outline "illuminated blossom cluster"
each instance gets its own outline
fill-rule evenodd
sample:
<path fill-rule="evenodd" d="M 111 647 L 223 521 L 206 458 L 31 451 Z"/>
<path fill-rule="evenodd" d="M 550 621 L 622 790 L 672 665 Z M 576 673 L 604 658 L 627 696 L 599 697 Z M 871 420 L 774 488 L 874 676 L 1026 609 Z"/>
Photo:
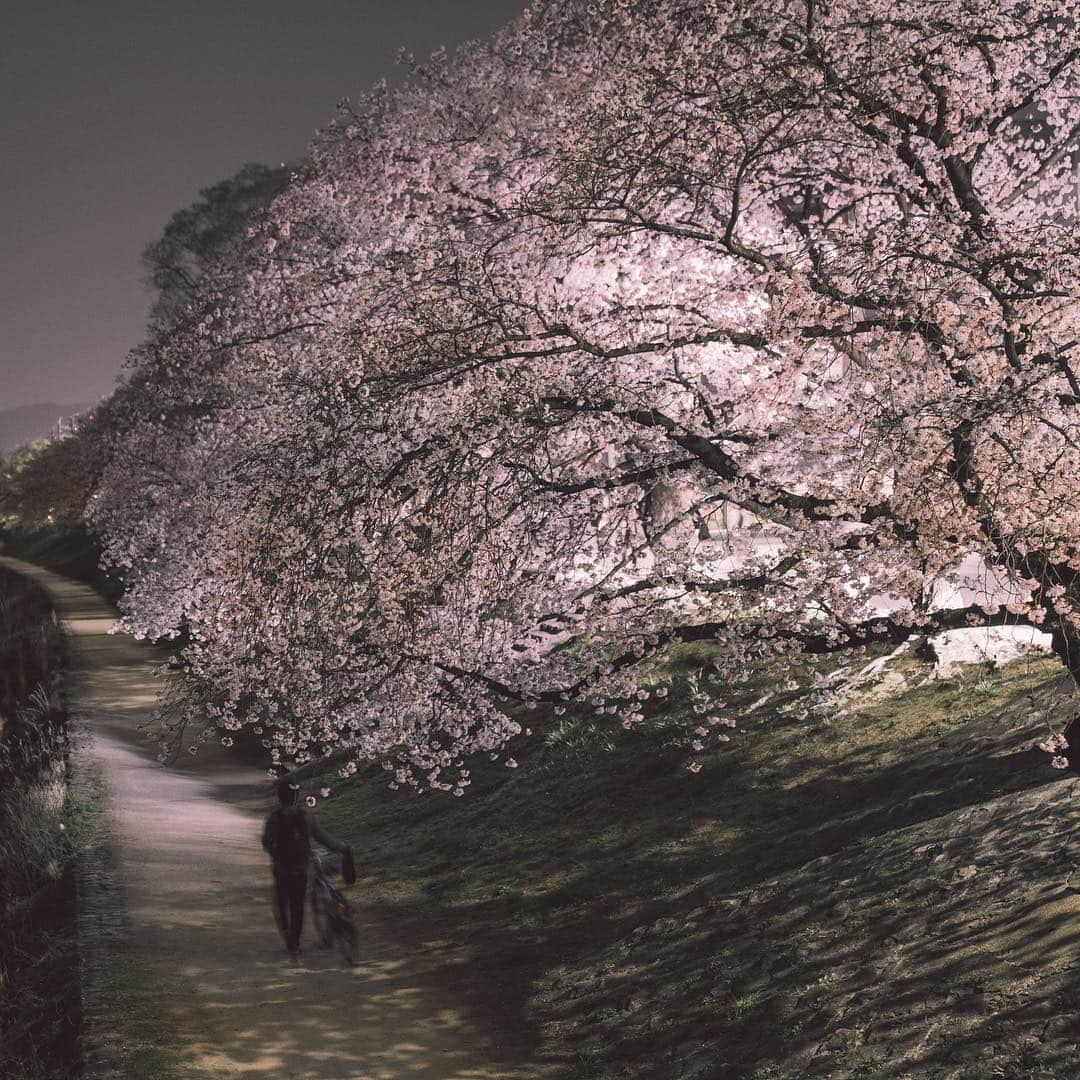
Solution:
<path fill-rule="evenodd" d="M 288 765 L 342 746 L 385 765 L 390 784 L 463 790 L 473 753 L 499 756 L 522 728 L 509 706 L 589 705 L 618 728 L 641 722 L 644 695 L 663 693 L 655 661 L 675 641 L 715 641 L 716 664 L 691 687 L 695 753 L 726 740 L 722 697 L 754 661 L 795 653 L 821 654 L 969 620 L 1039 622 L 1072 672 L 1080 674 L 1080 383 L 1077 376 L 1078 124 L 1077 4 L 1034 0 L 970 3 L 783 0 L 770 4 L 604 0 L 594 4 L 541 4 L 493 39 L 419 67 L 407 89 L 378 89 L 321 131 L 293 180 L 199 282 L 195 298 L 138 351 L 132 378 L 144 407 L 124 432 L 90 509 L 111 561 L 127 572 L 126 625 L 147 637 L 183 634 L 181 712 L 199 711 L 219 738 L 247 724 L 261 729 L 273 761 Z M 934 587 L 971 559 L 1006 583 L 973 609 L 939 610 Z"/>

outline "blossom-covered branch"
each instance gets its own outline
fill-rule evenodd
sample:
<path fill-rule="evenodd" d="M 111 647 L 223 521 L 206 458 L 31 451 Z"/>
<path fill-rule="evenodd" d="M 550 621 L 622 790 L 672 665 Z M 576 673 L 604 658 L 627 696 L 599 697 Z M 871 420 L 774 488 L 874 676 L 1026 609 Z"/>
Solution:
<path fill-rule="evenodd" d="M 212 730 L 257 726 L 276 760 L 292 763 L 341 745 L 386 762 L 395 783 L 463 790 L 470 753 L 499 754 L 521 728 L 502 705 L 578 698 L 633 724 L 641 681 L 668 642 L 708 638 L 726 677 L 771 654 L 818 653 L 962 623 L 978 612 L 939 610 L 937 587 L 974 567 L 987 579 L 974 605 L 987 621 L 1022 621 L 1047 628 L 1071 672 L 1080 677 L 1080 430 L 1077 426 L 1078 76 L 1076 3 L 1010 0 L 998 5 L 791 0 L 769 5 L 602 0 L 598 4 L 542 3 L 493 39 L 417 69 L 413 85 L 353 104 L 315 138 L 309 158 L 242 237 L 209 256 L 182 310 L 162 320 L 134 360 L 139 413 L 124 429 L 90 511 L 112 561 L 127 572 L 126 624 L 151 637 L 185 632 L 186 707 L 210 717 Z"/>

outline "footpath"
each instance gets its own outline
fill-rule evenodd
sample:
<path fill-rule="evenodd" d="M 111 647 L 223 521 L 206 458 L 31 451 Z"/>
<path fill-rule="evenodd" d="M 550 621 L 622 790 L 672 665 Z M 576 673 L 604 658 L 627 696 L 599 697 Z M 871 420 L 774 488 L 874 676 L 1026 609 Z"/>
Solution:
<path fill-rule="evenodd" d="M 68 635 L 70 662 L 67 684 L 71 721 L 73 797 L 84 818 L 84 843 L 78 860 L 80 957 L 86 1078 L 249 1078 L 263 1080 L 510 1080 L 514 1075 L 489 1061 L 483 1041 L 441 989 L 424 985 L 398 943 L 360 916 L 361 964 L 346 968 L 334 954 L 315 948 L 309 910 L 305 923 L 304 958 L 297 966 L 288 962 L 272 919 L 268 862 L 258 840 L 271 795 L 267 774 L 232 762 L 223 750 L 211 751 L 161 767 L 154 742 L 139 730 L 151 717 L 159 683 L 153 671 L 167 652 L 116 632 L 114 611 L 90 588 L 18 560 L 0 557 L 0 563 L 39 582 L 53 598 Z"/>

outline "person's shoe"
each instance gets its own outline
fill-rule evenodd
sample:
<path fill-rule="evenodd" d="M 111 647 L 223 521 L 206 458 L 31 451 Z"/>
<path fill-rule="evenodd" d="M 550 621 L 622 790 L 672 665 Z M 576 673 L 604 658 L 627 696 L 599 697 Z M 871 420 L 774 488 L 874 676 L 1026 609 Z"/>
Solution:
<path fill-rule="evenodd" d="M 289 950 L 289 957 L 290 961 L 296 963 L 300 962 L 302 956 L 301 951 L 298 947 L 297 949 L 293 950 Z"/>

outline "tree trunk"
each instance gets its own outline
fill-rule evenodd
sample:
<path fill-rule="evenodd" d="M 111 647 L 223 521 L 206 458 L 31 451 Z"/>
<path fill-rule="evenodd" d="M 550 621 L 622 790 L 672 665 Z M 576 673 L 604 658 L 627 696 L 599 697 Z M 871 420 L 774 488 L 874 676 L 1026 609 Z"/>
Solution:
<path fill-rule="evenodd" d="M 1072 678 L 1074 685 L 1080 686 L 1080 637 L 1061 629 L 1052 630 L 1052 649 L 1062 662 Z M 1063 733 L 1068 744 L 1063 754 L 1068 760 L 1070 769 L 1080 772 L 1080 711 L 1070 721 Z"/>

